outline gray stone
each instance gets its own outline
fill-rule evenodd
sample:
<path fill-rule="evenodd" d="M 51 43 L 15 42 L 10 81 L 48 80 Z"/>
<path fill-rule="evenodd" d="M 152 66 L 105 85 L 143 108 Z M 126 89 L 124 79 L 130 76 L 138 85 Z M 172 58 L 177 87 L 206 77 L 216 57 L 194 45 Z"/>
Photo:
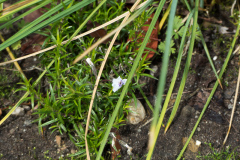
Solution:
<path fill-rule="evenodd" d="M 228 109 L 232 109 L 233 108 L 233 104 L 229 103 L 228 105 Z"/>
<path fill-rule="evenodd" d="M 131 124 L 137 124 L 143 120 L 145 118 L 146 114 L 145 110 L 142 104 L 138 99 L 137 102 L 137 106 L 135 106 L 134 99 L 132 99 L 129 105 L 130 107 L 128 108 L 129 112 L 127 116 L 128 122 Z"/>
<path fill-rule="evenodd" d="M 155 65 L 151 67 L 152 71 L 151 69 L 150 73 L 153 77 L 157 72 L 158 70 L 158 67 L 159 66 Z"/>
<path fill-rule="evenodd" d="M 22 105 L 22 108 L 24 108 L 24 110 L 29 111 L 31 109 L 30 106 L 26 105 Z"/>
<path fill-rule="evenodd" d="M 9 133 L 12 134 L 15 132 L 15 128 L 11 128 L 13 129 L 10 129 Z"/>
<path fill-rule="evenodd" d="M 31 126 L 32 125 L 31 120 L 25 120 L 24 122 L 24 126 Z"/>
<path fill-rule="evenodd" d="M 231 89 L 224 92 L 224 98 L 229 99 L 231 99 L 233 94 L 235 91 L 236 90 Z"/>
<path fill-rule="evenodd" d="M 12 113 L 12 115 L 19 116 L 23 116 L 24 114 L 25 113 L 23 108 L 19 107 L 15 109 Z"/>

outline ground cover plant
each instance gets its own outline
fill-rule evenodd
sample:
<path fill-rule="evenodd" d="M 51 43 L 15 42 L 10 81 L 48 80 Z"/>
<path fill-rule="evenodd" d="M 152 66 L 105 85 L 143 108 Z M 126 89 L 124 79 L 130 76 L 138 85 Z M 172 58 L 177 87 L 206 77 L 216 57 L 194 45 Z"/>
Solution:
<path fill-rule="evenodd" d="M 86 1 L 56 1 L 52 0 L 38 1 L 19 1 L 10 7 L 2 10 L 0 20 L 3 24 L 0 29 L 19 27 L 18 31 L 5 41 L 2 37 L 1 51 L 7 50 L 12 60 L 0 63 L 2 65 L 13 63 L 19 72 L 21 79 L 20 86 L 15 92 L 25 92 L 22 96 L 0 122 L 1 126 L 22 102 L 30 102 L 34 114 L 39 117 L 32 121 L 38 123 L 39 134 L 43 134 L 46 125 L 54 133 L 67 134 L 69 138 L 76 147 L 78 151 L 68 156 L 78 159 L 107 159 L 107 154 L 102 152 L 109 146 L 113 146 L 116 153 L 117 148 L 112 144 L 114 140 L 111 129 L 118 129 L 126 124 L 126 116 L 129 112 L 129 104 L 132 98 L 137 105 L 137 93 L 143 97 L 153 117 L 149 131 L 148 149 L 147 159 L 151 159 L 160 132 L 161 126 L 164 126 L 166 134 L 176 116 L 183 94 L 189 72 L 194 49 L 197 44 L 202 45 L 216 81 L 193 129 L 177 158 L 181 158 L 194 134 L 219 84 L 223 88 L 221 79 L 231 57 L 238 37 L 239 29 L 239 20 L 236 16 L 232 18 L 236 26 L 233 39 L 229 42 L 229 51 L 219 74 L 215 68 L 198 21 L 199 15 L 199 7 L 204 8 L 203 1 L 197 0 L 193 2 L 173 0 L 169 4 L 164 1 L 137 1 L 128 8 L 125 2 L 113 1 Z M 148 77 L 152 79 L 156 79 L 151 73 L 151 58 L 154 53 L 158 56 L 162 57 L 156 97 L 153 108 L 142 89 L 145 84 L 139 82 L 142 77 Z M 39 71 L 36 77 L 28 77 L 16 62 L 37 54 L 40 60 Z M 176 83 L 182 59 L 187 49 L 187 54 L 181 81 L 174 106 L 165 127 L 163 121 Z M 163 97 L 166 82 L 169 63 L 171 56 L 177 59 L 175 68 L 166 97 L 163 102 Z M 19 45 L 24 53 L 29 46 L 34 47 L 29 52 L 34 53 L 15 59 L 9 48 L 17 51 Z M 158 49 L 149 45 L 153 39 L 157 42 L 153 37 L 153 33 L 158 27 L 164 40 L 158 44 Z M 182 4 L 189 14 L 183 19 L 176 15 L 178 4 Z M 26 16 L 39 9 L 44 8 L 34 20 L 28 20 Z M 24 46 L 21 42 L 33 32 L 38 37 L 33 40 L 29 40 Z M 34 7 L 13 19 L 14 14 L 30 7 Z M 164 3 L 168 4 L 168 9 L 163 13 Z M 147 26 L 146 33 L 141 29 Z M 128 146 L 120 140 L 122 146 Z M 165 24 L 166 28 L 157 25 Z M 50 1 L 52 5 L 46 6 Z M 3 6 L 5 1 L 0 1 Z M 128 154 L 133 154 L 128 149 Z M 24 20 L 18 21 L 24 16 Z M 34 50 L 37 46 L 40 50 Z M 113 24 L 113 20 L 118 21 Z"/>
<path fill-rule="evenodd" d="M 212 159 L 216 160 L 220 159 L 218 160 L 223 159 L 231 159 L 236 160 L 234 159 L 239 159 L 239 153 L 234 152 L 234 150 L 231 152 L 229 151 L 230 147 L 229 147 L 225 150 L 218 151 L 212 147 L 211 143 L 208 144 L 212 151 L 213 152 L 209 154 L 204 156 L 199 155 L 198 158 L 201 159 Z"/>

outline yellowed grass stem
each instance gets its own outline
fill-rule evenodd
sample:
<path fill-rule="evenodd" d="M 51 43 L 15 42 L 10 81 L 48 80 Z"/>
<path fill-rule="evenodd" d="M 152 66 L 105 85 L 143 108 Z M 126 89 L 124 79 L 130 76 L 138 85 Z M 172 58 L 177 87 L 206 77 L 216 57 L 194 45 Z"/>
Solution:
<path fill-rule="evenodd" d="M 23 77 L 23 78 L 27 79 L 21 68 L 18 63 L 19 62 L 14 62 L 14 64 L 17 69 Z M 9 47 L 6 48 L 6 49 L 11 59 L 14 60 L 15 58 Z M 0 34 L 0 38 L 3 43 L 5 41 L 1 33 Z"/>

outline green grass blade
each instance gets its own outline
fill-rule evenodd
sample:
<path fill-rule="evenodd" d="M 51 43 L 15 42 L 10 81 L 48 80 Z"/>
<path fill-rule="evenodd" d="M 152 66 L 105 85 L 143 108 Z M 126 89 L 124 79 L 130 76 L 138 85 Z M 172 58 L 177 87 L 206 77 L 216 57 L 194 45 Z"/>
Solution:
<path fill-rule="evenodd" d="M 157 125 L 157 129 L 156 129 L 158 133 L 157 134 L 159 133 L 162 122 L 165 115 L 166 110 L 172 93 L 177 77 L 180 67 L 182 57 L 185 41 L 186 35 L 190 21 L 193 15 L 194 11 L 192 11 L 189 16 L 187 21 L 185 25 L 185 30 L 184 28 L 183 35 L 181 41 L 180 47 L 179 49 L 178 56 L 175 68 L 171 82 L 166 98 L 164 102 L 163 109 L 162 109 L 160 117 Z"/>
<path fill-rule="evenodd" d="M 198 8 L 199 0 L 195 2 L 196 4 L 195 8 L 194 19 L 192 31 L 190 44 L 188 52 L 188 56 L 186 62 L 184 71 L 182 79 L 177 96 L 176 101 L 175 103 L 169 119 L 165 129 L 165 133 L 167 131 L 174 118 L 180 103 L 182 96 L 182 95 L 185 85 L 188 73 L 190 67 L 191 57 L 192 59 L 192 54 L 194 46 L 196 33 L 197 26 L 198 14 Z"/>
<path fill-rule="evenodd" d="M 34 26 L 38 24 L 58 11 L 64 7 L 62 6 L 64 5 L 60 4 L 55 7 L 51 9 L 47 12 L 29 24 L 27 25 L 11 37 L 5 41 L 5 42 L 1 44 L 0 49 L 0 51 L 7 47 L 11 45 L 13 41 L 14 41 L 15 44 L 15 41 L 13 40 L 17 39 L 17 41 L 26 36 L 30 34 L 29 30 L 34 27 Z M 63 2 L 66 6 L 67 5 L 69 4 L 71 0 L 67 0 Z"/>
<path fill-rule="evenodd" d="M 198 31 L 199 29 L 200 34 L 200 38 L 202 42 L 204 49 L 208 58 L 210 64 L 214 72 L 214 73 L 220 84 L 221 88 L 223 88 L 221 82 L 219 78 L 216 70 L 213 63 L 211 58 L 206 44 L 202 33 L 200 28 L 198 24 L 197 27 Z M 189 11 L 191 11 L 191 10 L 190 6 L 186 0 L 185 1 L 185 3 Z"/>
<path fill-rule="evenodd" d="M 200 122 L 202 117 L 208 106 L 217 88 L 219 83 L 220 82 L 216 81 L 214 86 L 211 92 L 203 109 L 193 129 L 188 139 L 180 153 L 178 157 L 177 156 L 177 160 L 179 160 L 182 156 L 190 141 L 190 140 L 195 132 L 195 131 L 198 126 L 199 122 Z M 219 78 L 221 78 L 226 68 L 232 54 L 233 48 L 234 50 L 235 43 L 239 34 L 240 26 L 240 19 L 239 17 L 237 29 L 233 40 L 229 50 L 228 54 L 222 67 L 221 71 L 219 75 Z"/>
<path fill-rule="evenodd" d="M 144 99 L 147 104 L 153 113 L 154 108 L 153 110 L 153 107 L 146 96 L 141 87 L 138 87 L 138 88 Z"/>
<path fill-rule="evenodd" d="M 161 112 L 159 120 L 156 128 L 156 133 L 154 134 L 158 135 L 160 131 L 160 129 L 162 125 L 163 119 L 165 115 L 167 108 L 170 97 L 172 92 L 171 90 L 173 89 L 175 82 L 173 82 L 175 78 L 173 77 L 178 75 L 176 74 L 178 73 L 174 73 L 178 70 L 177 68 L 179 68 L 180 62 L 179 63 L 177 62 L 181 60 L 180 59 L 178 55 L 178 60 L 177 59 L 175 70 L 173 75 L 172 82 L 169 89 L 167 96 L 165 100 L 163 108 Z M 191 17 L 193 16 L 194 11 L 192 11 L 189 16 L 189 18 L 186 23 L 185 26 L 185 28 L 181 42 L 179 52 L 179 54 L 182 54 L 183 50 L 183 49 L 180 48 L 183 47 L 184 43 L 184 38 L 185 40 L 184 36 L 187 34 L 185 33 L 188 28 L 186 27 L 189 25 Z M 155 136 L 154 143 L 156 143 L 157 137 L 158 136 Z M 168 101 L 167 99 L 168 97 Z"/>
<path fill-rule="evenodd" d="M 45 1 L 37 6 L 24 13 L 17 17 L 9 21 L 3 25 L 0 26 L 0 30 L 8 26 L 13 24 L 13 23 L 29 14 L 38 9 L 41 8 L 51 2 L 52 2 L 52 0 L 49 0 Z"/>
<path fill-rule="evenodd" d="M 0 17 L 0 21 L 4 20 L 6 17 L 11 16 L 15 13 L 21 10 L 29 7 L 41 1 L 42 0 L 34 0 L 36 1 L 32 1 L 15 9 L 5 14 Z"/>
<path fill-rule="evenodd" d="M 0 3 L 2 3 L 6 1 L 7 0 L 0 0 Z"/>
<path fill-rule="evenodd" d="M 133 66 L 129 74 L 129 76 L 126 83 L 123 88 L 122 92 L 120 96 L 116 106 L 113 112 L 112 116 L 110 120 L 101 144 L 98 154 L 96 159 L 99 160 L 100 158 L 108 138 L 110 130 L 111 129 L 117 115 L 123 99 L 128 90 L 129 85 L 137 68 L 143 52 L 153 29 L 156 22 L 159 16 L 165 2 L 165 0 L 164 0 L 162 1 L 161 1 L 154 16 L 147 32 L 140 48 L 136 58 L 134 62 Z M 129 18 L 129 19 L 135 14 L 139 14 L 146 9 L 147 5 L 148 7 L 152 1 L 152 0 L 148 1 L 147 2 L 141 9 L 140 9 Z"/>
<path fill-rule="evenodd" d="M 22 97 L 15 105 L 7 114 L 0 122 L 0 126 L 12 113 L 24 100 L 25 99 L 27 98 L 30 93 L 30 91 L 27 91 Z M 45 74 L 47 71 L 47 69 L 49 69 L 53 63 L 54 61 L 55 60 L 51 61 L 49 65 L 47 67 L 43 72 L 34 83 L 32 86 L 33 88 L 38 84 L 41 79 Z"/>
<path fill-rule="evenodd" d="M 91 3 L 96 0 L 85 0 L 83 1 L 78 3 L 70 8 L 67 9 L 55 15 L 44 21 L 36 26 L 32 28 L 30 28 L 36 24 L 36 22 L 39 22 L 44 18 L 44 19 L 50 16 L 49 12 L 51 11 L 51 13 L 56 13 L 52 11 L 52 9 L 50 10 L 46 13 L 37 19 L 37 21 L 36 20 L 32 22 L 30 26 L 26 27 L 25 27 L 13 36 L 4 42 L 0 47 L 0 51 L 16 42 L 17 41 L 25 37 L 31 33 L 48 25 L 74 12 Z M 64 6 L 61 4 L 59 4 L 57 9 L 60 9 Z M 57 7 L 53 8 L 54 9 Z"/>
<path fill-rule="evenodd" d="M 166 81 L 167 72 L 168 68 L 168 64 L 170 52 L 170 45 L 172 37 L 173 25 L 178 0 L 173 0 L 169 16 L 167 32 L 166 43 L 166 49 L 165 49 L 162 61 L 162 68 L 160 73 L 158 86 L 157 93 L 157 98 L 155 102 L 155 106 L 153 114 L 153 120 L 151 124 L 149 140 L 149 150 L 147 158 L 147 160 L 150 160 L 155 146 L 155 141 L 154 141 L 156 135 L 157 138 L 157 135 L 154 134 L 157 132 L 155 132 L 160 109 L 161 109 L 162 97 L 163 94 Z"/>
<path fill-rule="evenodd" d="M 96 12 L 97 11 L 98 11 L 101 6 L 107 1 L 105 0 L 103 0 L 94 10 L 85 20 L 73 34 L 69 39 L 67 43 L 66 42 L 65 47 L 70 43 L 72 38 L 76 36 L 82 28 L 82 27 L 86 25 L 86 24 L 92 17 Z"/>

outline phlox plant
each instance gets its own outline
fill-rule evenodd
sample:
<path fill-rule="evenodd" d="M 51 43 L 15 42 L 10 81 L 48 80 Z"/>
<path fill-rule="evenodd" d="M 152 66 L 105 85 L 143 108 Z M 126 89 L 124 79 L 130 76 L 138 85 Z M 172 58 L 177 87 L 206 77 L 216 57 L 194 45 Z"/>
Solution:
<path fill-rule="evenodd" d="M 88 65 L 90 59 L 97 71 L 103 59 L 108 44 L 103 44 L 96 48 L 84 59 L 79 62 L 75 65 L 70 65 L 76 55 L 92 45 L 96 41 L 94 37 L 86 36 L 70 43 L 66 46 L 60 44 L 72 35 L 79 24 L 83 23 L 84 19 L 78 17 L 87 17 L 91 12 L 91 10 L 83 9 L 62 19 L 51 24 L 51 28 L 43 29 L 39 32 L 45 35 L 46 37 L 43 47 L 57 45 L 56 49 L 40 54 L 41 65 L 44 66 L 54 60 L 53 65 L 47 71 L 45 78 L 45 82 L 44 86 L 38 86 L 42 89 L 31 88 L 31 97 L 32 101 L 37 101 L 39 108 L 33 113 L 39 115 L 39 118 L 35 120 L 39 125 L 39 133 L 43 132 L 42 127 L 46 126 L 50 128 L 52 132 L 67 133 L 72 141 L 78 149 L 78 152 L 70 156 L 76 156 L 81 159 L 86 156 L 85 150 L 84 133 L 86 124 L 86 120 L 90 102 L 96 77 L 92 69 L 92 65 Z M 131 43 L 124 41 L 114 46 L 108 60 L 105 68 L 101 76 L 100 83 L 97 90 L 97 94 L 94 103 L 87 138 L 90 150 L 91 157 L 95 157 L 98 149 L 100 145 L 112 113 L 119 98 L 122 88 L 114 88 L 113 81 L 119 77 L 123 78 L 123 86 L 131 68 L 137 52 L 132 50 L 137 43 Z M 124 97 L 122 104 L 123 104 L 119 111 L 116 119 L 113 125 L 116 129 L 125 124 L 125 119 L 127 112 L 127 102 L 133 97 L 136 103 L 135 91 L 144 84 L 138 84 L 138 80 L 140 76 L 152 76 L 143 72 L 150 69 L 149 67 L 150 61 L 146 61 L 146 55 L 141 60 L 133 80 L 130 85 L 128 92 Z M 103 23 L 109 19 L 109 15 L 118 15 L 122 13 L 124 5 L 121 5 L 114 1 L 109 1 L 104 7 L 100 8 L 98 13 L 92 19 L 96 18 L 96 22 Z M 140 18 L 138 18 L 139 23 L 135 22 L 139 26 L 145 22 Z M 145 18 L 150 15 L 144 12 L 143 14 Z M 127 28 L 134 30 L 135 24 L 132 27 L 128 26 Z M 126 36 L 124 31 L 119 37 Z M 109 8 L 108 3 L 115 4 Z M 86 25 L 82 31 L 87 31 Z M 115 11 L 114 7 L 121 7 Z"/>

